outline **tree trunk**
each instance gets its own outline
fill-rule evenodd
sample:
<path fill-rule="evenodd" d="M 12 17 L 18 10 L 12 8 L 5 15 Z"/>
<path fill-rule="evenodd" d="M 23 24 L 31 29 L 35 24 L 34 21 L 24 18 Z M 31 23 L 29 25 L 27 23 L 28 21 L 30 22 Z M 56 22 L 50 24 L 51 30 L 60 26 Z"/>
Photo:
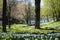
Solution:
<path fill-rule="evenodd" d="M 60 21 L 60 11 L 57 16 L 57 20 L 55 21 Z"/>
<path fill-rule="evenodd" d="M 55 19 L 54 16 L 55 18 L 54 14 L 53 12 L 53 19 L 55 23 Z"/>
<path fill-rule="evenodd" d="M 47 22 L 49 22 L 49 18 L 47 14 Z"/>
<path fill-rule="evenodd" d="M 27 26 L 29 24 L 29 20 L 28 11 L 27 9 Z"/>
<path fill-rule="evenodd" d="M 29 17 L 28 21 L 28 25 L 31 25 L 31 2 L 29 2 L 28 5 L 28 19 Z"/>
<path fill-rule="evenodd" d="M 45 20 L 44 18 L 44 22 L 45 24 Z"/>
<path fill-rule="evenodd" d="M 42 0 L 35 0 L 35 14 L 36 12 L 35 19 L 35 28 L 40 29 L 40 1 Z"/>
<path fill-rule="evenodd" d="M 3 32 L 6 32 L 6 25 L 7 21 L 6 16 L 7 5 L 7 1 L 5 0 L 3 0 L 3 11 L 2 18 L 3 19 L 2 22 L 3 29 L 2 27 Z"/>
<path fill-rule="evenodd" d="M 11 11 L 11 7 L 9 5 L 9 9 L 8 18 L 8 25 L 10 29 L 11 26 L 10 23 L 11 25 L 10 21 L 10 17 Z"/>

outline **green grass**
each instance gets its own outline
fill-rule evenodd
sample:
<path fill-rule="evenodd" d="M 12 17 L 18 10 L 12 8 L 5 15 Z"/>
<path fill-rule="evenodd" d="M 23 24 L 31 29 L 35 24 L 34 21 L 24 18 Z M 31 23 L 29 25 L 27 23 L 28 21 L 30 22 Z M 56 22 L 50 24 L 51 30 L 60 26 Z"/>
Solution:
<path fill-rule="evenodd" d="M 28 26 L 24 24 L 16 24 L 18 25 L 15 24 L 11 26 L 11 29 L 7 29 L 9 28 L 6 29 L 10 32 L 15 32 L 26 33 L 39 33 L 41 32 L 37 29 L 36 29 L 33 27 Z M 24 28 L 24 26 L 25 26 L 25 27 Z"/>
<path fill-rule="evenodd" d="M 10 30 L 7 26 L 7 30 L 10 34 L 11 33 L 13 32 L 13 33 L 17 32 L 22 33 L 31 33 L 29 34 L 34 33 L 39 33 L 37 34 L 42 33 L 46 33 L 54 31 L 59 32 L 60 32 L 60 22 L 48 22 L 50 23 L 45 23 L 40 25 L 40 27 L 43 29 L 35 29 L 34 26 L 28 26 L 25 24 L 15 24 L 11 25 L 11 26 Z M 48 29 L 52 29 L 53 28 L 57 30 L 46 30 Z M 2 31 L 2 27 L 0 27 L 0 31 Z"/>
<path fill-rule="evenodd" d="M 49 28 L 60 29 L 60 21 L 56 22 L 52 22 L 46 23 L 41 25 L 41 28 Z"/>

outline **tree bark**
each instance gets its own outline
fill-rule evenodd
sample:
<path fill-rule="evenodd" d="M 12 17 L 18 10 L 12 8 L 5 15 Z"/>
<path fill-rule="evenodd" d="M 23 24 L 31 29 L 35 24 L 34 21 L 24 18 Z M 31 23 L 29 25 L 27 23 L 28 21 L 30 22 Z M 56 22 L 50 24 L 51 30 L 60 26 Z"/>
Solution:
<path fill-rule="evenodd" d="M 31 24 L 31 7 L 30 9 L 31 5 L 31 2 L 29 2 L 28 5 L 28 19 L 29 17 L 28 22 L 29 27 Z"/>
<path fill-rule="evenodd" d="M 6 14 L 7 8 L 7 1 L 5 0 L 3 0 L 3 9 L 2 20 L 2 27 L 3 25 L 2 31 L 5 32 L 6 32 L 6 25 L 7 21 L 6 16 L 7 18 Z"/>
<path fill-rule="evenodd" d="M 47 22 L 49 22 L 49 17 L 48 16 L 50 15 L 47 15 Z"/>
<path fill-rule="evenodd" d="M 27 18 L 26 23 L 27 21 L 27 25 L 29 25 L 29 21 L 28 10 L 26 10 L 27 12 L 26 11 L 27 15 Z"/>
<path fill-rule="evenodd" d="M 60 11 L 57 16 L 57 20 L 55 21 L 60 21 Z"/>
<path fill-rule="evenodd" d="M 10 17 L 11 11 L 11 7 L 9 5 L 9 9 L 8 18 L 8 25 L 10 29 L 11 26 L 10 23 L 11 25 L 10 21 Z"/>
<path fill-rule="evenodd" d="M 35 0 L 35 14 L 36 12 L 35 19 L 35 28 L 40 29 L 40 4 L 41 0 Z"/>
<path fill-rule="evenodd" d="M 53 19 L 55 23 L 55 17 L 54 19 L 55 16 L 53 12 Z"/>

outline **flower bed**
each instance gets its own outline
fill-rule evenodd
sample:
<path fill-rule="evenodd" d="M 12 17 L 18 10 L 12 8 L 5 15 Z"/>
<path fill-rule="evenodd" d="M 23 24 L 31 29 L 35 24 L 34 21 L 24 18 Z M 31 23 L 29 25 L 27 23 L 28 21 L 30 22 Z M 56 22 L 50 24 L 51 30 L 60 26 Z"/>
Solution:
<path fill-rule="evenodd" d="M 48 34 L 21 34 L 11 33 L 7 34 L 9 33 L 0 33 L 0 40 L 60 40 L 60 33 Z"/>

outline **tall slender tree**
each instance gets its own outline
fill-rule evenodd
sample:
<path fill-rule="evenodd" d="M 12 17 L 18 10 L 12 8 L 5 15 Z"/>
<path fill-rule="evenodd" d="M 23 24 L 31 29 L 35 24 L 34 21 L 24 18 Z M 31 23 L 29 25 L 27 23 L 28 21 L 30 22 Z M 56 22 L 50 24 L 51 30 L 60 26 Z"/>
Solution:
<path fill-rule="evenodd" d="M 28 26 L 28 18 L 29 20 L 28 15 L 28 7 L 26 7 L 26 4 L 25 6 L 25 10 L 26 14 L 26 22 Z M 28 0 L 25 0 L 25 4 L 27 3 Z"/>
<path fill-rule="evenodd" d="M 29 0 L 28 5 L 28 25 L 31 25 L 31 2 Z"/>
<path fill-rule="evenodd" d="M 35 28 L 40 29 L 40 4 L 41 0 L 35 0 L 35 14 L 36 12 L 35 19 Z"/>
<path fill-rule="evenodd" d="M 9 8 L 8 17 L 8 21 L 9 29 L 11 27 L 10 22 L 10 20 L 11 8 L 9 4 Z"/>
<path fill-rule="evenodd" d="M 11 21 L 10 23 L 11 19 L 10 21 L 11 17 L 11 11 L 16 9 L 16 4 L 16 0 L 8 0 L 8 25 L 10 29 L 11 27 Z M 13 9 L 14 7 L 15 9 Z"/>
<path fill-rule="evenodd" d="M 6 19 L 7 21 L 6 17 L 7 5 L 7 1 L 5 0 L 3 0 L 3 10 L 2 19 L 2 23 L 3 29 L 2 27 L 3 32 L 6 32 L 6 21 L 7 23 Z"/>

